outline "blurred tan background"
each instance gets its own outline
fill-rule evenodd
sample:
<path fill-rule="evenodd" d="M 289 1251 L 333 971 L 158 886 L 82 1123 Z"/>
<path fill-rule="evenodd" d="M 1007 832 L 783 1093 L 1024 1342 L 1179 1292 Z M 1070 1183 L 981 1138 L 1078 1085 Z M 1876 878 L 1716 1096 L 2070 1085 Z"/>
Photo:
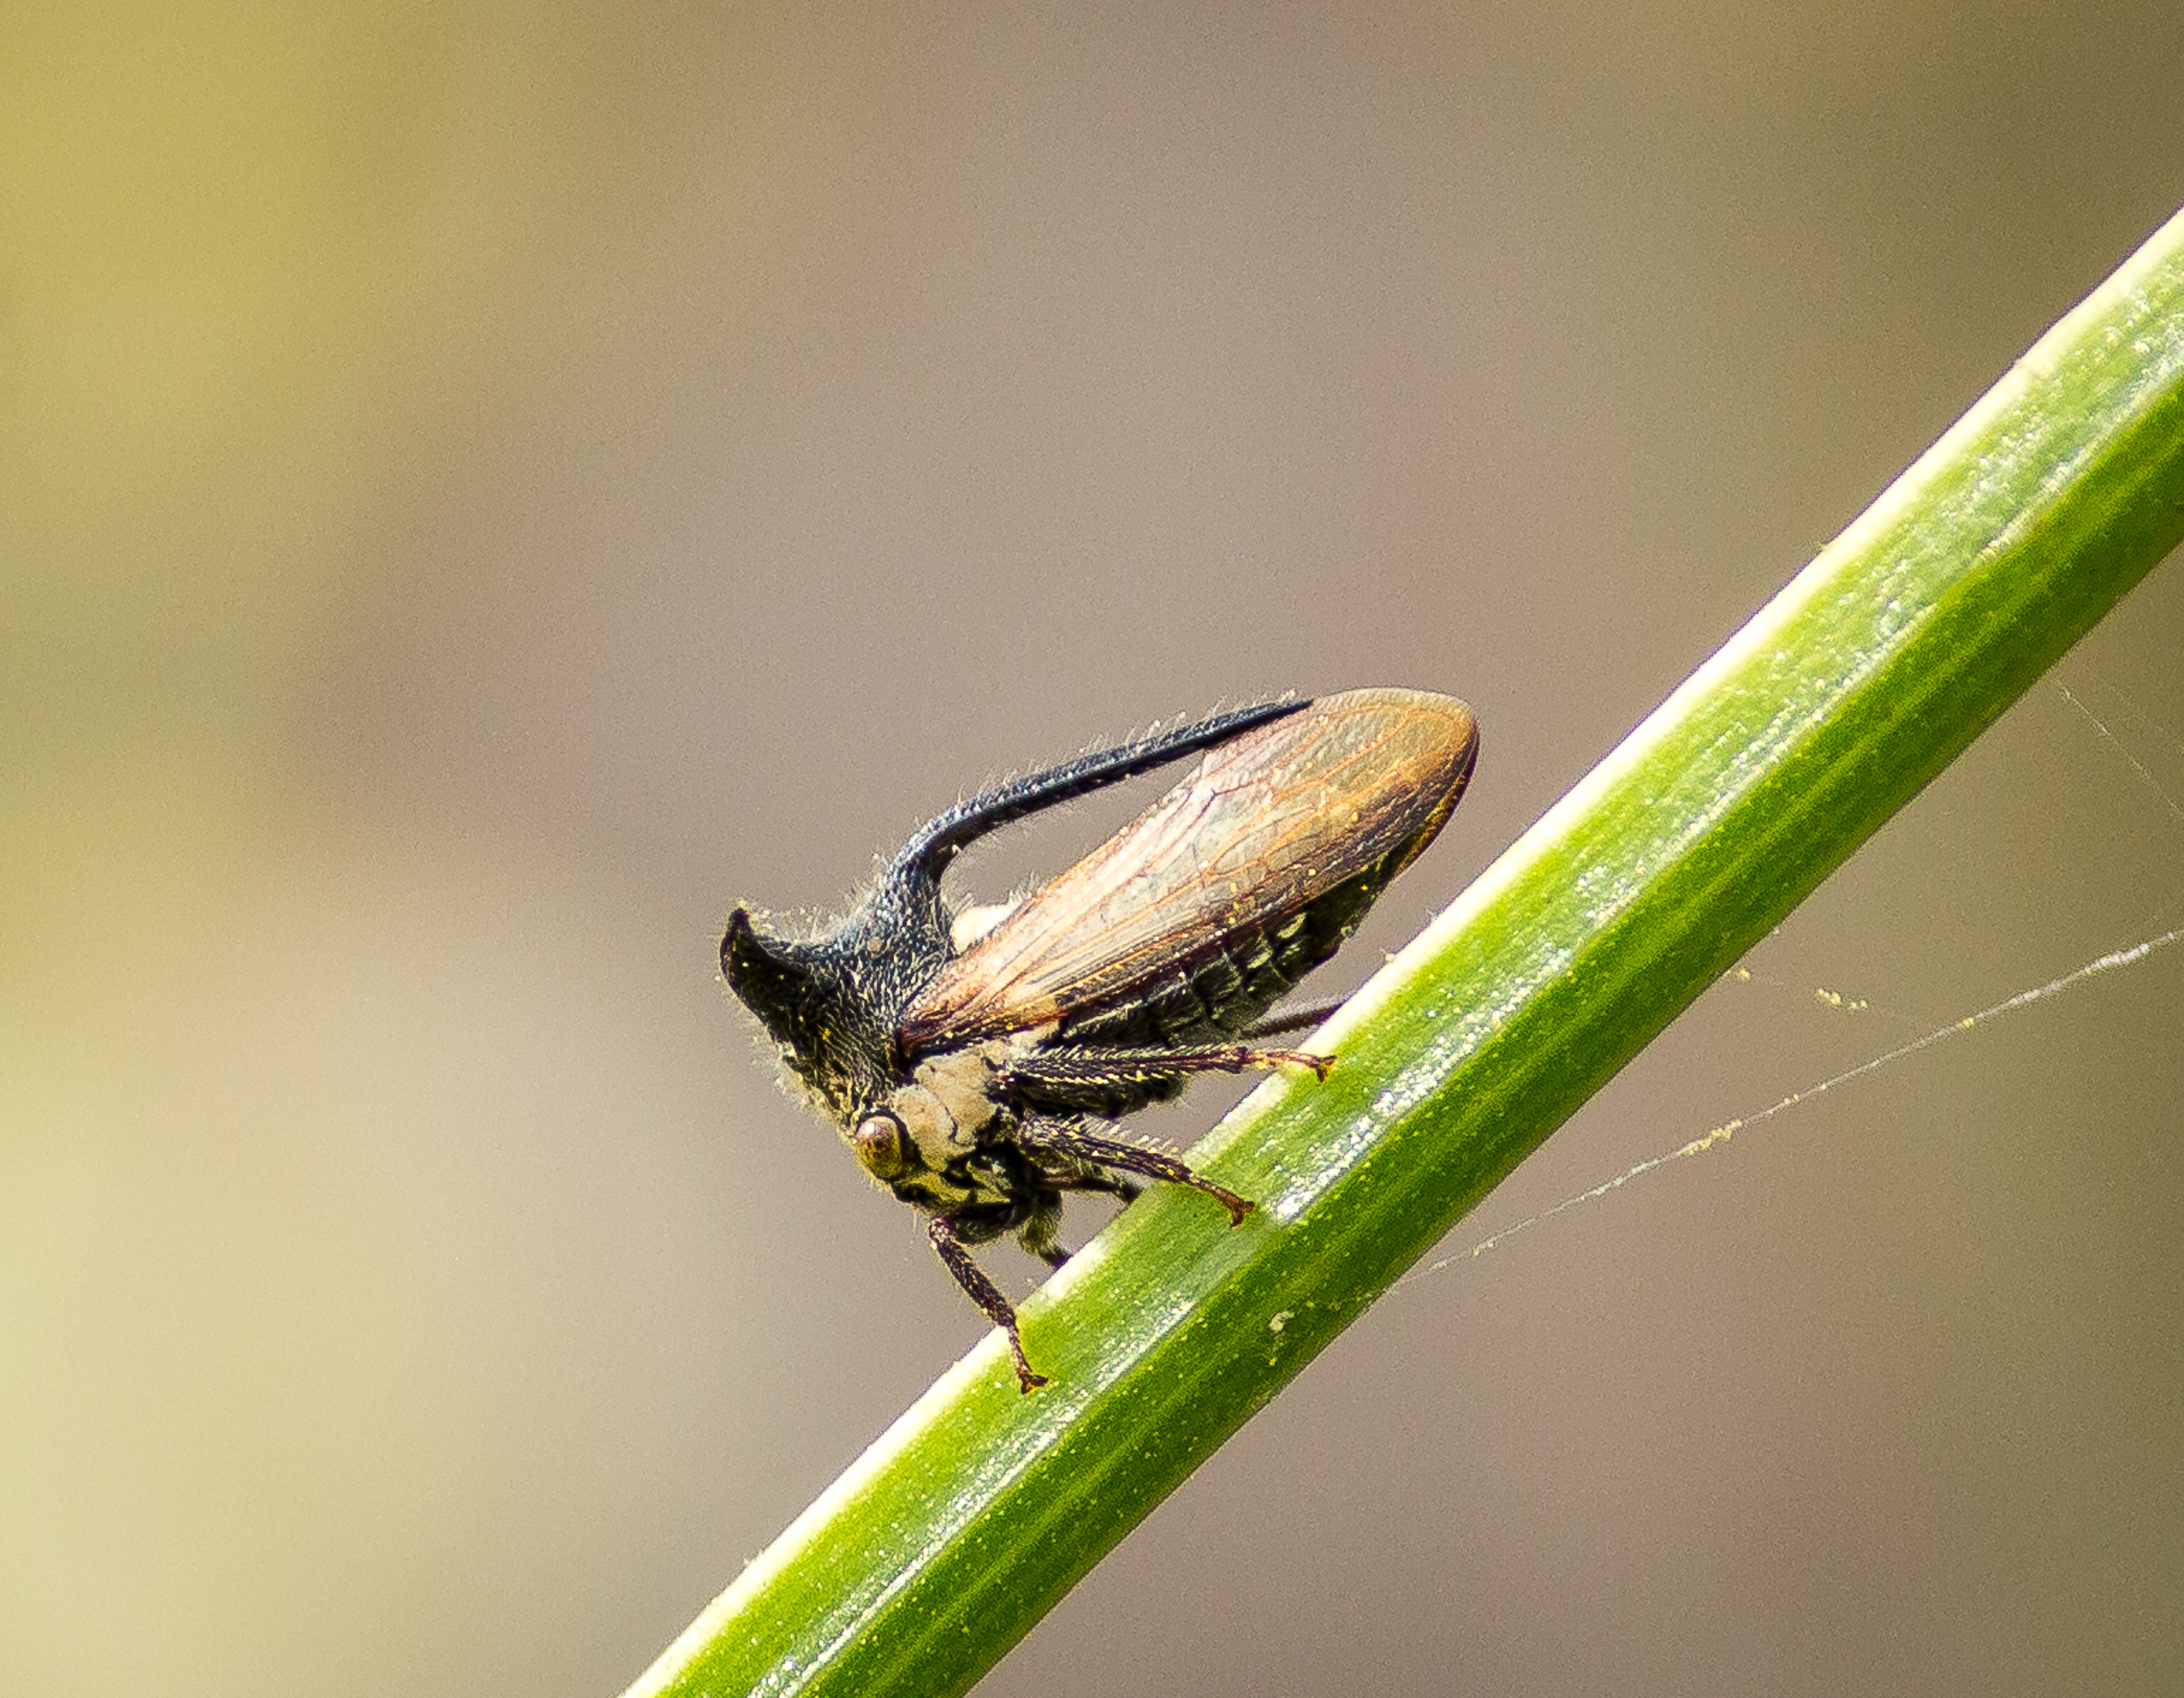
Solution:
<path fill-rule="evenodd" d="M 1328 979 L 1350 983 L 1497 852 L 2184 197 L 2184 15 L 2170 5 L 369 7 L 6 7 L 0 38 L 0 1692 L 50 1697 L 613 1693 L 980 1329 L 915 1228 L 774 1085 L 712 964 L 729 904 L 829 907 L 905 832 L 969 785 L 1218 702 L 1377 682 L 1455 690 L 1480 710 L 1486 753 L 1466 808 Z M 992 1694 L 2154 1692 L 2184 1659 L 2182 948 L 1970 1035 L 1394 1294 L 1130 1540 L 989 1680 Z M 2184 920 L 2184 577 L 2171 561 L 2058 674 L 2123 749 L 2047 683 L 1460 1232 L 1455 1247 L 1902 1040 Z M 1070 858 L 1113 816 L 1089 808 L 971 865 L 987 893 Z M 1207 1094 L 1160 1126 L 1187 1140 L 1219 1106 Z"/>

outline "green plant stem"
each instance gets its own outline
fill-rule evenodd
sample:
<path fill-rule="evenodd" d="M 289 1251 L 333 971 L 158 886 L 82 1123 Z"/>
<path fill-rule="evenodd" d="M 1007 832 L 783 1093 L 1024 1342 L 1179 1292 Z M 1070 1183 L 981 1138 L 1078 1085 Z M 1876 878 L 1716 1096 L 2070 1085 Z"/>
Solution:
<path fill-rule="evenodd" d="M 2038 344 L 1957 425 L 1463 895 L 1313 1041 L 1341 1057 L 1326 1083 L 1271 1081 L 1225 1120 L 1193 1159 L 1262 1206 L 1235 1230 L 1205 1197 L 1174 1191 L 1141 1199 L 1023 1308 L 1026 1345 L 1055 1384 L 1022 1397 L 996 1337 L 962 1360 L 721 1596 L 631 1690 L 634 1694 L 946 1694 L 968 1688 L 1104 1553 L 1572 1112 L 1928 781 L 2184 536 L 2184 217 L 2175 219 Z"/>

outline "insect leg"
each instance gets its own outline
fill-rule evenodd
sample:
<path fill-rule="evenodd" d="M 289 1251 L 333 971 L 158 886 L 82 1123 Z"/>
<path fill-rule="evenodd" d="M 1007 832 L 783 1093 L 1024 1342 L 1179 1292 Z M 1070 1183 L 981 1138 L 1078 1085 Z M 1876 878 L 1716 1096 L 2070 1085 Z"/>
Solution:
<path fill-rule="evenodd" d="M 1061 1248 L 1058 1240 L 1062 1218 L 1061 1199 L 1055 1187 L 1048 1187 L 1036 1197 L 1015 1233 L 1020 1245 L 1027 1252 L 1058 1269 L 1067 1262 L 1070 1252 Z"/>
<path fill-rule="evenodd" d="M 1262 1050 L 1238 1044 L 1195 1049 L 1127 1049 L 1057 1048 L 1030 1052 L 1000 1068 L 995 1082 L 1000 1090 L 1031 1100 L 1099 1112 L 1107 1100 L 1144 1101 L 1139 1092 L 1168 1083 L 1171 1095 L 1182 1075 L 1213 1071 L 1234 1073 L 1292 1063 L 1309 1067 L 1324 1080 L 1334 1058 L 1288 1050 Z"/>
<path fill-rule="evenodd" d="M 928 1224 L 928 1236 L 938 1255 L 970 1298 L 1006 1336 L 1022 1391 L 1027 1393 L 1049 1382 L 1032 1368 L 1024 1352 L 1012 1304 L 977 1264 L 949 1216 L 934 1216 Z"/>
<path fill-rule="evenodd" d="M 1033 1120 L 1021 1125 L 1016 1134 L 1019 1143 L 1027 1150 L 1051 1152 L 1106 1168 L 1197 1188 L 1219 1201 L 1228 1212 L 1232 1226 L 1238 1224 L 1256 1205 L 1199 1174 L 1180 1159 L 1166 1152 L 1091 1134 L 1072 1123 L 1057 1120 Z"/>
<path fill-rule="evenodd" d="M 1055 1192 L 1090 1192 L 1113 1195 L 1126 1205 L 1140 1194 L 1145 1187 L 1132 1180 L 1098 1169 L 1083 1168 L 1064 1174 L 1041 1169 L 1042 1181 Z M 1059 1212 L 1058 1208 L 1036 1240 L 1031 1223 L 1019 1236 L 1024 1248 L 1057 1269 L 1067 1264 L 1071 1253 L 1061 1246 L 1056 1237 L 1059 1225 Z"/>
<path fill-rule="evenodd" d="M 1126 1204 L 1143 1193 L 1144 1187 L 1132 1181 L 1103 1172 L 1088 1172 L 1068 1176 L 1042 1174 L 1044 1181 L 1057 1190 L 1095 1192 L 1115 1196 Z"/>

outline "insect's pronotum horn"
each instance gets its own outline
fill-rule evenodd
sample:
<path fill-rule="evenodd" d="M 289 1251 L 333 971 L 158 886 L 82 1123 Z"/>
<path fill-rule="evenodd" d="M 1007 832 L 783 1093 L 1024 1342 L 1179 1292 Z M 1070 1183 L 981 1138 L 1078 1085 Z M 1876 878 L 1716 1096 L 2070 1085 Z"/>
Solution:
<path fill-rule="evenodd" d="M 932 889 L 937 901 L 939 877 L 960 849 L 1001 826 L 1155 769 L 1312 705 L 1308 700 L 1294 698 L 1261 703 L 1086 756 L 1022 779 L 1012 781 L 959 803 L 928 823 L 902 848 L 884 883 L 899 881 L 903 889 Z"/>
<path fill-rule="evenodd" d="M 721 945 L 720 961 L 729 986 L 779 1038 L 788 1041 L 803 1023 L 801 1016 L 823 993 L 810 970 L 794 957 L 787 943 L 757 932 L 747 910 L 739 907 L 730 914 Z"/>

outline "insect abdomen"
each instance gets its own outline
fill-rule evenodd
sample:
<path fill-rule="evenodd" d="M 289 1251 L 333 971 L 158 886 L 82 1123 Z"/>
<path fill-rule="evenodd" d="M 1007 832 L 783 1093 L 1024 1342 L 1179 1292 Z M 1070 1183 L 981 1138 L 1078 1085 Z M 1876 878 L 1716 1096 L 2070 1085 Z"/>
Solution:
<path fill-rule="evenodd" d="M 1214 950 L 1148 990 L 1142 999 L 1076 1023 L 1064 1023 L 1059 1034 L 1066 1042 L 1124 1046 L 1159 1044 L 1188 1044 L 1231 1038 L 1261 1016 L 1314 969 L 1331 957 L 1363 917 L 1381 886 L 1374 871 L 1344 883 L 1272 926 L 1256 926 L 1221 936 Z"/>

